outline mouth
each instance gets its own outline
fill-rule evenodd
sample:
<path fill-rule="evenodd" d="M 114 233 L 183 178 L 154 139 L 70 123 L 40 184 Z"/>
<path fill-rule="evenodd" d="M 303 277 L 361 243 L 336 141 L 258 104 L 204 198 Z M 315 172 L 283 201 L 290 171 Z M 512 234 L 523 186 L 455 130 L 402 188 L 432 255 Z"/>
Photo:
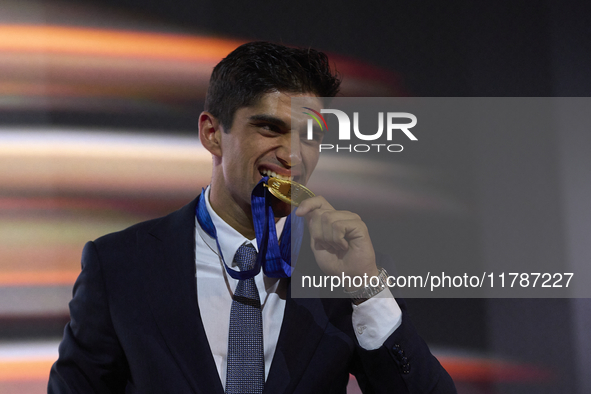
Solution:
<path fill-rule="evenodd" d="M 268 169 L 262 169 L 258 172 L 263 176 L 267 176 L 277 178 L 283 180 L 287 180 L 292 181 L 294 180 L 294 176 L 285 176 L 277 173 Z"/>

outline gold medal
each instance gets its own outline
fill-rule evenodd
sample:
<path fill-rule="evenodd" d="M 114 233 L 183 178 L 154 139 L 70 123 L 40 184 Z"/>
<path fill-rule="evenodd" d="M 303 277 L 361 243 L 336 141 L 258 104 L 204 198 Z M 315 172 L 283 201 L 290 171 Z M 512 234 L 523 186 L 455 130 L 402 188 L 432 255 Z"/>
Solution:
<path fill-rule="evenodd" d="M 273 195 L 282 201 L 292 205 L 299 206 L 301 202 L 316 195 L 314 193 L 304 186 L 293 181 L 285 180 L 273 177 L 269 177 L 267 184 L 264 184 Z"/>

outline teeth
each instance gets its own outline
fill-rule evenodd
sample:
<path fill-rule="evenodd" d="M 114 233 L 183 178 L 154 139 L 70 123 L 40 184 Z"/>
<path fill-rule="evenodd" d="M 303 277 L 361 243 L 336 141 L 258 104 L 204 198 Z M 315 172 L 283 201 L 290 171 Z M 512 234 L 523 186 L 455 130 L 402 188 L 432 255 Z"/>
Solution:
<path fill-rule="evenodd" d="M 276 172 L 265 169 L 264 169 L 259 172 L 264 176 L 265 175 L 283 180 L 286 180 L 293 181 L 293 176 L 286 177 L 276 173 Z"/>

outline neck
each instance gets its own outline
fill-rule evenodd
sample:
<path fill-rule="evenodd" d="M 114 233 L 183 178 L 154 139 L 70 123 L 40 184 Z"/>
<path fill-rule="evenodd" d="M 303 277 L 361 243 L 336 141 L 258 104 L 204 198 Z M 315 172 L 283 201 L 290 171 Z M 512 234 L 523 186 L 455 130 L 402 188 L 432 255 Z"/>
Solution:
<path fill-rule="evenodd" d="M 209 200 L 211 206 L 218 216 L 247 239 L 253 239 L 256 237 L 253 224 L 251 208 L 250 204 L 245 204 L 241 206 L 233 200 L 231 199 L 224 198 L 212 185 L 210 189 Z"/>

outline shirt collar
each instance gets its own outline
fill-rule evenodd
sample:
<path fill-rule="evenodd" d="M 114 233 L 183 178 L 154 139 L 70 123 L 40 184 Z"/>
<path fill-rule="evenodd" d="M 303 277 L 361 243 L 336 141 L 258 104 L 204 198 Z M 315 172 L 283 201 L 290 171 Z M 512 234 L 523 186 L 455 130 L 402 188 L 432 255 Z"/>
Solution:
<path fill-rule="evenodd" d="M 208 185 L 204 195 L 207 209 L 209 214 L 216 229 L 218 241 L 224 260 L 229 267 L 235 268 L 234 256 L 239 247 L 245 243 L 251 243 L 258 252 L 258 247 L 256 239 L 249 240 L 228 224 L 215 212 L 211 206 L 209 199 L 210 192 L 210 188 Z M 200 226 L 198 226 L 201 234 L 204 240 L 210 248 L 218 253 L 218 249 L 216 244 L 215 239 L 206 234 Z M 279 237 L 283 229 L 286 218 L 281 218 L 276 224 L 276 230 Z"/>

